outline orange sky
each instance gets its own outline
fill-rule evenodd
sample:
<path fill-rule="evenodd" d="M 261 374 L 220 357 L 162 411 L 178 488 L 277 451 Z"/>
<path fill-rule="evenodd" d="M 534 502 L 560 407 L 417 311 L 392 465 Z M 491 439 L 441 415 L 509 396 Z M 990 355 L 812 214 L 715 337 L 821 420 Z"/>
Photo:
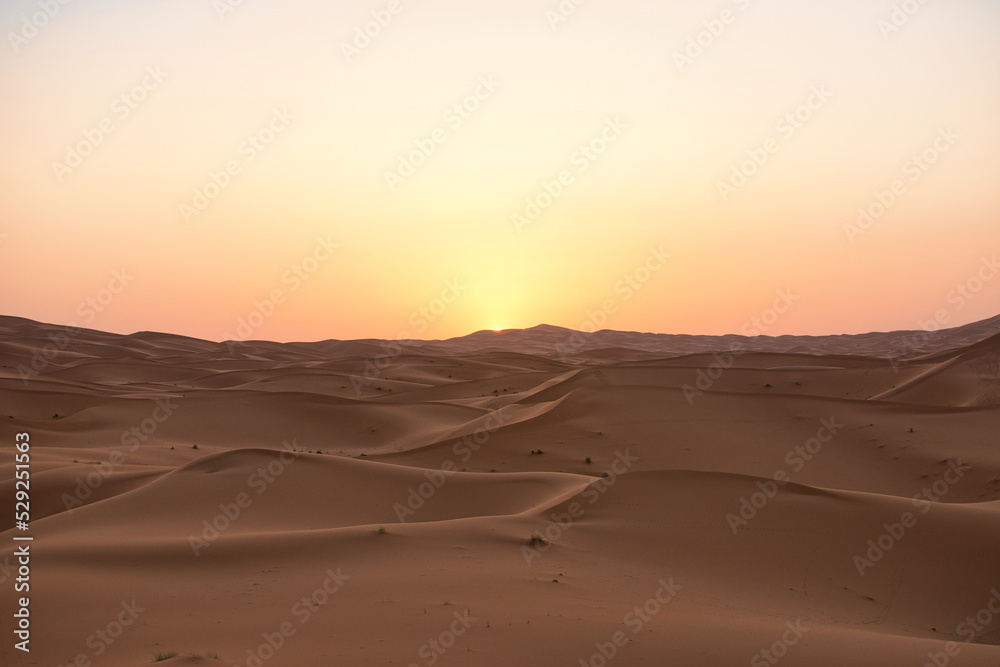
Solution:
<path fill-rule="evenodd" d="M 862 1 L 724 0 L 713 2 L 589 1 L 561 14 L 557 0 L 474 3 L 446 0 L 351 2 L 228 0 L 11 2 L 0 8 L 0 70 L 7 102 L 0 107 L 3 159 L 0 163 L 0 313 L 114 331 L 161 330 L 212 339 L 440 338 L 483 329 L 553 325 L 680 333 L 735 333 L 789 290 L 797 299 L 765 333 L 837 333 L 916 328 L 936 317 L 953 326 L 998 314 L 1000 175 L 1000 4 L 968 0 L 924 4 Z"/>

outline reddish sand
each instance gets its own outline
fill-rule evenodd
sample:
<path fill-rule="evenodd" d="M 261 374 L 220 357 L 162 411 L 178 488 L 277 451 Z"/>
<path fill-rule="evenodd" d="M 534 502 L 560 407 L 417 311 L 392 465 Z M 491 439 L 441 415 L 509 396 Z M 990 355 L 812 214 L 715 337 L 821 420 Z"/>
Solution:
<path fill-rule="evenodd" d="M 604 331 L 588 336 L 549 326 L 430 342 L 216 343 L 163 334 L 118 335 L 77 330 L 0 317 L 0 417 L 5 451 L 12 452 L 16 432 L 31 438 L 31 653 L 14 650 L 14 532 L 7 521 L 0 542 L 4 634 L 1 665 L 140 665 L 176 651 L 163 665 L 624 665 L 1000 666 L 1000 318 L 936 334 L 901 332 L 856 336 L 755 338 L 653 335 Z M 10 454 L 0 464 L 1 495 L 13 509 L 14 461 Z"/>

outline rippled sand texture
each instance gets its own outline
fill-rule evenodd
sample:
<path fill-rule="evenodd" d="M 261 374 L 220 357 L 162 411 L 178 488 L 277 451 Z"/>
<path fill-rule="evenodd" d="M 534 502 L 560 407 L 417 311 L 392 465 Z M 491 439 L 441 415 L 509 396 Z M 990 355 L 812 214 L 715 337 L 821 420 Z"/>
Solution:
<path fill-rule="evenodd" d="M 32 653 L 15 652 L 7 638 L 0 648 L 4 665 L 140 665 L 177 651 L 161 664 L 291 665 L 627 665 L 992 666 L 1000 662 L 1000 512 L 1000 319 L 946 332 L 916 347 L 901 333 L 821 338 L 664 337 L 604 332 L 585 338 L 553 327 L 404 345 L 379 341 L 221 344 L 162 334 L 111 335 L 4 318 L 0 320 L 0 412 L 6 444 L 21 430 L 31 433 L 33 461 Z M 2 461 L 2 498 L 13 498 L 13 460 Z M 0 560 L 9 567 L 13 551 L 9 529 L 0 541 Z"/>

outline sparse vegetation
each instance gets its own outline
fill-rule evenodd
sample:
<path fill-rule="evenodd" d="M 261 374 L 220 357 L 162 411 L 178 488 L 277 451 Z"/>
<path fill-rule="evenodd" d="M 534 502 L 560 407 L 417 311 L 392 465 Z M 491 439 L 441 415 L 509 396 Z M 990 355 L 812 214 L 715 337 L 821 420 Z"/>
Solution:
<path fill-rule="evenodd" d="M 170 659 L 177 656 L 179 654 L 175 651 L 169 651 L 167 652 L 160 652 L 154 653 L 154 662 L 158 662 Z"/>
<path fill-rule="evenodd" d="M 586 457 L 585 459 L 585 463 L 588 464 L 592 464 L 592 458 L 590 457 Z"/>
<path fill-rule="evenodd" d="M 543 450 L 539 449 L 535 450 L 531 450 L 530 454 L 531 456 L 540 455 L 544 454 Z"/>
<path fill-rule="evenodd" d="M 550 543 L 543 537 L 541 533 L 536 531 L 531 537 L 528 542 L 529 546 L 545 546 Z"/>
<path fill-rule="evenodd" d="M 388 532 L 384 526 L 381 526 L 375 531 L 374 532 L 380 535 L 384 535 L 388 533 Z"/>

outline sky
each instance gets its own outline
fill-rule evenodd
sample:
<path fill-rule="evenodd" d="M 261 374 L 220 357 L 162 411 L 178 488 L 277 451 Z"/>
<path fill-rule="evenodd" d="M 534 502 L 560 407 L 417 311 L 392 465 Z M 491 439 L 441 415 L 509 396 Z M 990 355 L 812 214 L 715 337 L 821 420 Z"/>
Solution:
<path fill-rule="evenodd" d="M 5 102 L 0 107 L 0 313 L 115 332 L 162 331 L 211 339 L 308 340 L 370 338 L 446 338 L 484 329 L 525 328 L 544 323 L 572 328 L 707 334 L 735 333 L 766 313 L 765 334 L 828 334 L 954 326 L 994 316 L 1000 311 L 1000 186 L 1000 4 L 992 0 L 906 1 L 722 0 L 675 2 L 639 0 L 372 0 L 6 0 L 0 8 L 0 76 Z"/>

